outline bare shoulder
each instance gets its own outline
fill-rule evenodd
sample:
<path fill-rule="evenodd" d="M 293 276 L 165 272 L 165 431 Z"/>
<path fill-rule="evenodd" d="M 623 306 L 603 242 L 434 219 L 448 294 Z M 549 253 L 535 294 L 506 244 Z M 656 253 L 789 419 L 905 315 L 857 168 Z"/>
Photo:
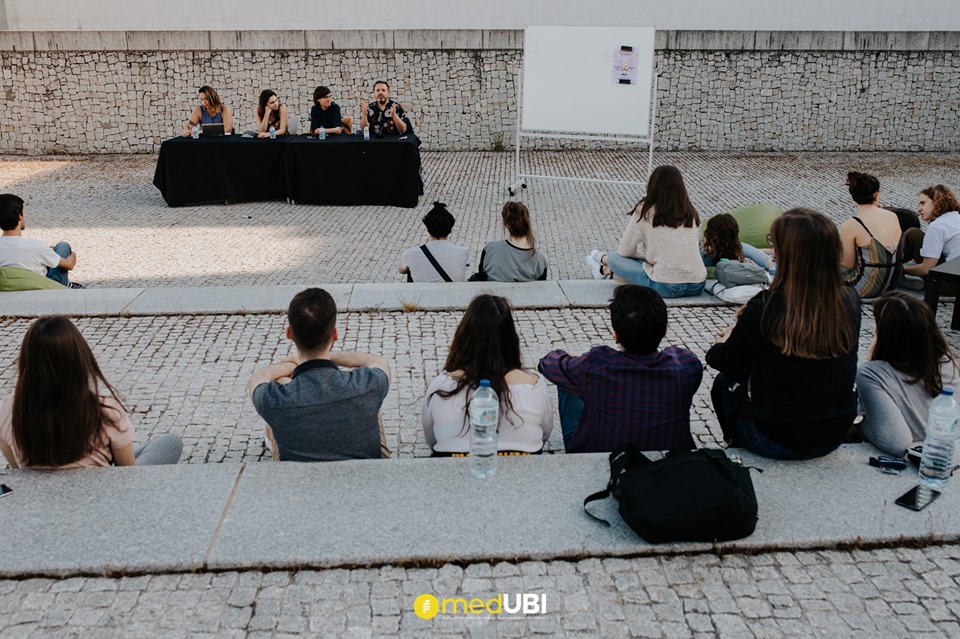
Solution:
<path fill-rule="evenodd" d="M 505 380 L 508 385 L 525 384 L 533 385 L 538 382 L 539 378 L 536 374 L 519 369 L 514 369 L 505 375 Z"/>

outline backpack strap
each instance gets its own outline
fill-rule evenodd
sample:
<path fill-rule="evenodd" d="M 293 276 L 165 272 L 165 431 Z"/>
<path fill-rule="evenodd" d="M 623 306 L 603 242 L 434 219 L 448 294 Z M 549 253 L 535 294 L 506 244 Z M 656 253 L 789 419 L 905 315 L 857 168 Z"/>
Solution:
<path fill-rule="evenodd" d="M 420 246 L 420 248 L 428 260 L 445 282 L 453 282 L 452 278 L 447 274 L 436 260 L 425 244 Z"/>
<path fill-rule="evenodd" d="M 622 474 L 629 468 L 643 464 L 652 463 L 647 457 L 635 449 L 629 442 L 611 453 L 609 457 L 611 476 L 607 486 L 604 490 L 589 495 L 583 502 L 583 508 L 587 515 L 608 527 L 611 526 L 609 522 L 590 513 L 586 507 L 588 503 L 607 498 L 613 494 L 616 489 Z"/>

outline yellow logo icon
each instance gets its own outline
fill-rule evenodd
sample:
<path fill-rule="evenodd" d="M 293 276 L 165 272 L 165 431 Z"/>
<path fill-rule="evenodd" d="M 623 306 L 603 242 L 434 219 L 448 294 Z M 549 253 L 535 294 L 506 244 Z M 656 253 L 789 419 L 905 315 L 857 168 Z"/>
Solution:
<path fill-rule="evenodd" d="M 437 598 L 430 594 L 422 594 L 415 599 L 414 606 L 414 613 L 420 618 L 426 620 L 430 620 L 438 614 L 439 610 L 439 602 Z"/>

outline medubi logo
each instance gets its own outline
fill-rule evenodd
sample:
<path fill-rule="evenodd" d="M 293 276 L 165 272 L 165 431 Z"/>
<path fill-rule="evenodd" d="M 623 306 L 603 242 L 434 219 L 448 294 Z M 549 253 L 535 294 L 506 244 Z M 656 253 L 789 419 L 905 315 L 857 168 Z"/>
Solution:
<path fill-rule="evenodd" d="M 423 620 L 430 620 L 439 615 L 452 616 L 487 615 L 492 616 L 521 614 L 526 615 L 547 613 L 547 599 L 545 593 L 518 593 L 512 594 L 502 593 L 488 599 L 476 598 L 468 599 L 463 597 L 438 599 L 434 594 L 423 593 L 414 600 L 414 613 Z"/>

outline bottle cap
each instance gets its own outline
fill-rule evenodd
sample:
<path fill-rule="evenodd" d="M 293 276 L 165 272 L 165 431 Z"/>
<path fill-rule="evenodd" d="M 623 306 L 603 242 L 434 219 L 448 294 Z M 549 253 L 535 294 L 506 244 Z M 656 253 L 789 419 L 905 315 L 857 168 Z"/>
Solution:
<path fill-rule="evenodd" d="M 946 387 L 944 387 L 941 392 L 942 395 L 951 396 L 953 396 L 954 392 L 952 388 Z"/>
<path fill-rule="evenodd" d="M 481 379 L 479 383 L 479 387 L 482 388 L 489 388 L 490 386 L 490 381 L 487 379 Z"/>

